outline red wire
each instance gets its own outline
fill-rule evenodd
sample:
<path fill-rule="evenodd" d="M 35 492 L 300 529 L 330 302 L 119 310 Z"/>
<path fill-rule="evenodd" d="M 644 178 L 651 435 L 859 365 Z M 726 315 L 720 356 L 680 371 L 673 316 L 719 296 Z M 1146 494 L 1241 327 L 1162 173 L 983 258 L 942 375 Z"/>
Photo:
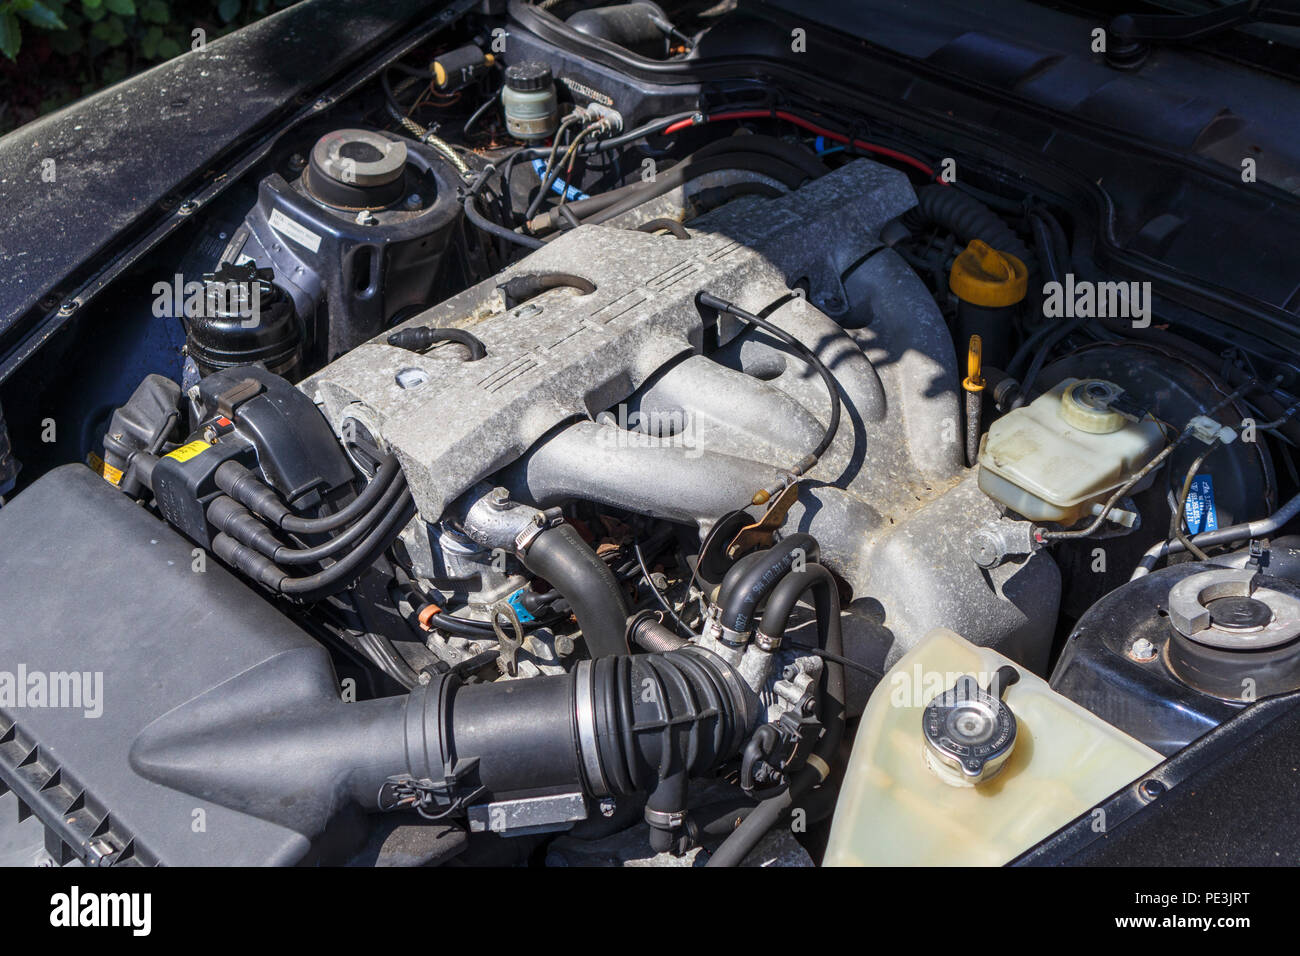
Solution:
<path fill-rule="evenodd" d="M 723 112 L 704 116 L 700 122 L 707 123 L 718 121 L 749 119 L 781 119 L 808 131 L 836 142 L 893 159 L 919 170 L 938 182 L 945 182 L 936 175 L 933 168 L 917 158 L 893 149 L 847 136 L 824 128 L 800 116 L 781 110 L 759 110 L 755 109 Z M 694 118 L 688 118 L 670 125 L 663 131 L 663 135 L 668 135 L 698 124 Z"/>

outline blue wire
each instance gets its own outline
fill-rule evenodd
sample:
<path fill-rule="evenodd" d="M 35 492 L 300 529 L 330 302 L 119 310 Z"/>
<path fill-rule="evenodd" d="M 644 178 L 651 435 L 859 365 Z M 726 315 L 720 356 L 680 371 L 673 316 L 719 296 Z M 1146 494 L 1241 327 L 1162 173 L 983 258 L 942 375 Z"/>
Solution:
<path fill-rule="evenodd" d="M 582 200 L 591 198 L 576 187 L 565 184 L 558 176 L 552 183 L 552 191 L 558 194 L 565 195 L 568 201 Z M 532 164 L 540 180 L 545 178 L 546 163 L 541 159 L 533 159 Z"/>

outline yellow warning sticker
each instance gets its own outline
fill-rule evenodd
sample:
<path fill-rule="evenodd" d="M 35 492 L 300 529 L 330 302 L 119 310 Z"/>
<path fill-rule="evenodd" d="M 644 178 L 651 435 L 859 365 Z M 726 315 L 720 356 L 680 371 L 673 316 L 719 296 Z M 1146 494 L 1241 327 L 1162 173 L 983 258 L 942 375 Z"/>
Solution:
<path fill-rule="evenodd" d="M 87 455 L 87 462 L 90 468 L 111 484 L 118 486 L 123 475 L 122 471 L 106 463 L 96 453 L 92 452 Z"/>
<path fill-rule="evenodd" d="M 171 458 L 183 463 L 195 457 L 212 446 L 209 443 L 201 440 L 197 440 L 188 443 L 176 449 L 169 453 L 163 457 Z"/>

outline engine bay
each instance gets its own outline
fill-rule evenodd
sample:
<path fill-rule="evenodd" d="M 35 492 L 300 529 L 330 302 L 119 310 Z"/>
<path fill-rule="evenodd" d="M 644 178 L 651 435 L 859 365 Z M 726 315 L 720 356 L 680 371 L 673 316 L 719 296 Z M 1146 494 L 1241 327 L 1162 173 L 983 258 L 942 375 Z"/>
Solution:
<path fill-rule="evenodd" d="M 1100 259 L 1096 211 L 1010 150 L 1002 166 L 942 138 L 740 62 L 742 52 L 791 42 L 784 20 L 750 18 L 733 3 L 511 3 L 450 6 L 442 26 L 354 92 L 279 135 L 266 156 L 115 282 L 114 380 L 83 380 L 76 410 L 54 416 L 84 444 L 72 456 L 38 446 L 42 394 L 70 347 L 56 343 L 0 389 L 0 604 L 8 617 L 3 658 L 29 675 L 0 686 L 0 786 L 31 812 L 7 845 L 16 858 L 33 841 L 60 863 L 487 865 L 1006 865 L 1124 793 L 1129 815 L 1178 782 L 1167 763 L 1262 704 L 1300 691 L 1300 487 L 1295 356 L 1257 337 L 1187 320 L 1188 302 Z M 33 704 L 30 675 L 101 675 L 103 714 Z M 192 840 L 196 812 L 219 840 Z"/>

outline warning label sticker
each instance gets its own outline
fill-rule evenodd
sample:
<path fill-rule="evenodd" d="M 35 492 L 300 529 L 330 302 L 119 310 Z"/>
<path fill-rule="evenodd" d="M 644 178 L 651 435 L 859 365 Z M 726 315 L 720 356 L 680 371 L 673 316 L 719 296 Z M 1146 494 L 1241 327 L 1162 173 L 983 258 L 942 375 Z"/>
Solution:
<path fill-rule="evenodd" d="M 201 440 L 197 440 L 191 442 L 176 449 L 169 453 L 164 457 L 171 458 L 183 463 L 195 457 L 212 446 L 208 443 Z"/>
<path fill-rule="evenodd" d="M 1211 475 L 1205 474 L 1194 478 L 1189 490 L 1184 509 L 1186 523 L 1189 533 L 1196 534 L 1206 531 L 1217 530 L 1219 526 L 1215 504 L 1213 480 Z"/>
<path fill-rule="evenodd" d="M 268 218 L 269 225 L 276 231 L 314 253 L 318 253 L 321 243 L 321 236 L 289 218 L 278 210 L 274 210 Z"/>

